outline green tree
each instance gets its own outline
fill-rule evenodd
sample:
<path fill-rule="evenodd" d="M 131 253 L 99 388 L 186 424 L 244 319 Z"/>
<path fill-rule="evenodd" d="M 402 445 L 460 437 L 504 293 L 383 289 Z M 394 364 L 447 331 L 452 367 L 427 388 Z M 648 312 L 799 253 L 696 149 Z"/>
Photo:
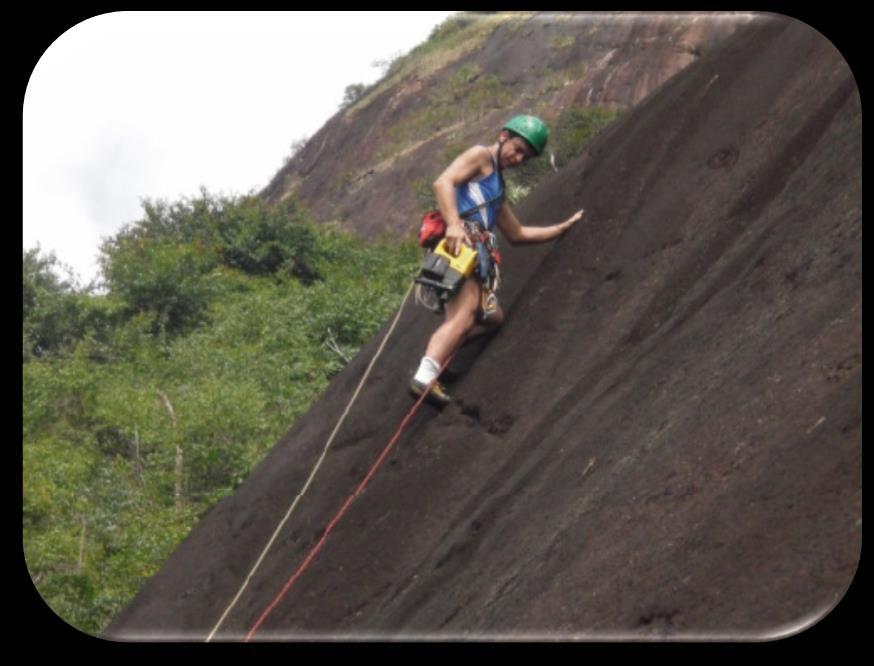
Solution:
<path fill-rule="evenodd" d="M 226 207 L 211 222 L 214 235 L 213 242 L 217 245 L 223 264 L 252 275 L 266 275 L 281 272 L 294 276 L 305 284 L 310 284 L 321 277 L 315 267 L 318 252 L 312 230 L 306 225 L 309 221 L 307 213 L 293 198 L 288 198 L 276 207 L 269 207 L 258 197 L 245 197 Z"/>
<path fill-rule="evenodd" d="M 152 317 L 152 331 L 175 335 L 192 329 L 203 322 L 210 304 L 215 300 L 218 283 L 216 270 L 224 266 L 252 275 L 283 274 L 293 276 L 307 285 L 319 279 L 316 263 L 317 249 L 305 210 L 292 198 L 272 208 L 255 196 L 231 198 L 213 196 L 203 190 L 199 197 L 181 200 L 174 203 L 145 201 L 144 218 L 105 241 L 101 247 L 100 263 L 109 291 L 127 306 L 129 315 L 147 313 Z"/>
<path fill-rule="evenodd" d="M 213 292 L 210 281 L 204 278 L 217 264 L 215 257 L 193 245 L 181 245 L 168 238 L 139 238 L 126 236 L 122 233 L 104 243 L 101 249 L 103 256 L 101 262 L 105 278 L 111 292 L 122 300 L 132 313 L 150 313 L 152 317 L 152 333 L 163 331 L 172 335 L 188 329 L 201 322 Z"/>
<path fill-rule="evenodd" d="M 345 88 L 343 100 L 341 104 L 341 108 L 345 108 L 351 106 L 356 102 L 363 97 L 367 89 L 365 84 L 358 83 L 356 84 L 351 84 Z"/>
<path fill-rule="evenodd" d="M 114 316 L 111 304 L 104 299 L 94 297 L 91 293 L 92 285 L 84 288 L 78 286 L 69 268 L 61 264 L 53 253 L 44 254 L 38 246 L 23 253 L 22 282 L 23 358 L 27 359 L 68 352 L 89 333 L 100 336 L 104 335 Z"/>

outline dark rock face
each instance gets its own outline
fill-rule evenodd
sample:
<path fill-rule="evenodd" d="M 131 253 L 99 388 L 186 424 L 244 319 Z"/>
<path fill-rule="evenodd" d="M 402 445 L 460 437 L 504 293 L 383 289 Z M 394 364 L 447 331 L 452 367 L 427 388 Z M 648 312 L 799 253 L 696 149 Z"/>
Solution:
<path fill-rule="evenodd" d="M 862 283 L 861 105 L 852 75 L 840 54 L 816 31 L 791 19 L 764 16 L 741 29 L 618 121 L 579 159 L 542 184 L 516 212 L 524 223 L 554 223 L 585 205 L 588 217 L 554 244 L 504 248 L 506 324 L 493 339 L 466 347 L 453 363 L 455 403 L 440 412 L 425 405 L 309 566 L 267 617 L 254 639 L 335 638 L 630 638 L 773 637 L 802 629 L 835 607 L 852 582 L 861 551 Z M 229 604 L 304 482 L 383 336 L 379 335 L 333 382 L 323 398 L 276 447 L 236 494 L 215 507 L 107 630 L 110 638 L 205 639 Z M 217 634 L 218 640 L 240 640 L 277 595 L 383 449 L 412 403 L 404 388 L 438 319 L 408 303 L 393 337 L 314 482 Z"/>

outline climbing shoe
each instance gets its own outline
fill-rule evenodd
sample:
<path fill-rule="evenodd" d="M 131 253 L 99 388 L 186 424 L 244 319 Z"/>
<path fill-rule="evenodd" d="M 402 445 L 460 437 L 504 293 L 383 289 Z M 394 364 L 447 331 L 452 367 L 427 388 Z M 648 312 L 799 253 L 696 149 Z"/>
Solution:
<path fill-rule="evenodd" d="M 447 394 L 444 387 L 438 382 L 435 381 L 426 399 L 433 404 L 440 406 L 444 406 L 448 404 L 452 401 L 451 397 Z M 427 388 L 428 385 L 413 379 L 410 384 L 410 391 L 415 397 L 420 397 Z"/>

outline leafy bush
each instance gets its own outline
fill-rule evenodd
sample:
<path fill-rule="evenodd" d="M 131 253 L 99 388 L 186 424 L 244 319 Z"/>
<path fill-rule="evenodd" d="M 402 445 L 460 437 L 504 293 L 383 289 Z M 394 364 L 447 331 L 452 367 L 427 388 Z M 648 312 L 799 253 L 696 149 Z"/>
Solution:
<path fill-rule="evenodd" d="M 317 250 L 307 214 L 292 197 L 275 207 L 269 207 L 257 197 L 247 196 L 234 199 L 212 196 L 203 190 L 200 197 L 172 203 L 146 201 L 144 205 L 145 217 L 104 242 L 101 248 L 100 264 L 109 290 L 127 309 L 130 315 L 148 313 L 151 317 L 151 331 L 175 335 L 191 330 L 203 322 L 209 307 L 216 297 L 217 272 L 223 266 L 252 275 L 286 275 L 295 277 L 305 284 L 310 284 L 321 277 L 315 267 Z"/>
<path fill-rule="evenodd" d="M 558 138 L 555 153 L 557 162 L 563 163 L 577 156 L 596 134 L 613 121 L 619 115 L 617 111 L 601 107 L 570 107 L 561 113 L 555 121 L 555 133 Z"/>
<path fill-rule="evenodd" d="M 173 334 L 189 329 L 201 322 L 213 294 L 210 282 L 203 277 L 216 266 L 215 258 L 190 245 L 180 245 L 171 238 L 136 240 L 119 236 L 105 243 L 102 249 L 109 260 L 104 263 L 104 273 L 110 290 L 123 301 L 133 313 L 153 312 L 152 332 L 164 331 Z"/>
<path fill-rule="evenodd" d="M 213 242 L 217 247 L 223 263 L 227 266 L 238 269 L 250 275 L 266 275 L 280 272 L 295 276 L 306 285 L 320 278 L 315 266 L 317 248 L 312 231 L 306 224 L 309 219 L 293 198 L 287 199 L 275 208 L 269 208 L 258 198 L 246 197 L 226 208 L 210 222 L 213 228 Z"/>
<path fill-rule="evenodd" d="M 112 303 L 104 299 L 90 298 L 92 287 L 79 288 L 68 269 L 61 265 L 53 253 L 45 254 L 37 247 L 24 252 L 22 277 L 23 355 L 25 359 L 69 352 L 77 343 L 89 334 L 99 337 L 105 336 L 107 328 L 111 326 L 116 314 Z M 65 278 L 58 275 L 66 273 Z"/>
<path fill-rule="evenodd" d="M 356 102 L 363 97 L 367 90 L 368 86 L 364 84 L 359 83 L 355 84 L 352 84 L 346 87 L 344 91 L 344 96 L 341 104 L 341 108 L 346 108 L 353 105 Z"/>

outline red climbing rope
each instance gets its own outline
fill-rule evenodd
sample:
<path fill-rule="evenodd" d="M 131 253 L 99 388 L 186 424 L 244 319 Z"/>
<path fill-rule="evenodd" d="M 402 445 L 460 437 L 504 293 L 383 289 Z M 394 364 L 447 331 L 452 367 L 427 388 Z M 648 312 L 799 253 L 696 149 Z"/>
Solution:
<path fill-rule="evenodd" d="M 340 521 L 356 498 L 360 495 L 397 441 L 408 423 L 426 397 L 444 369 L 452 359 L 454 353 L 446 361 L 440 369 L 437 376 L 422 393 L 401 422 L 398 429 L 356 489 L 347 499 L 339 511 L 325 529 L 321 537 L 294 573 L 287 581 L 279 593 L 264 610 L 256 622 L 246 635 L 245 642 L 249 641 L 266 619 L 308 567 L 324 545 L 329 535 L 335 526 Z"/>

